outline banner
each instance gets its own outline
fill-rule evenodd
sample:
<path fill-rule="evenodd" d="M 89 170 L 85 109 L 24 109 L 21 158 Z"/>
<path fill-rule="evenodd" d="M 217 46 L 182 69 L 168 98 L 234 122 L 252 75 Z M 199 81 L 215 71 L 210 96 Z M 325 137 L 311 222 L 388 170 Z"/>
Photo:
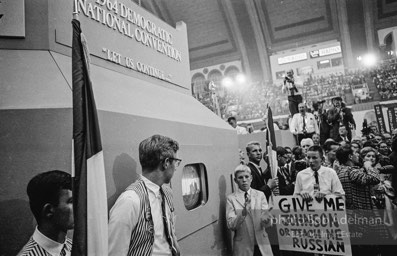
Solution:
<path fill-rule="evenodd" d="M 382 106 L 380 105 L 374 105 L 375 113 L 379 129 L 379 132 L 382 134 L 386 133 L 386 127 L 385 122 L 382 111 Z"/>
<path fill-rule="evenodd" d="M 267 124 L 266 122 L 267 128 L 267 139 L 266 137 L 267 143 L 267 148 L 270 167 L 271 173 L 273 179 L 277 177 L 278 163 L 277 159 L 276 144 L 276 139 L 274 129 L 274 124 L 273 120 L 272 111 L 270 107 L 268 105 L 267 110 Z M 273 194 L 276 195 L 280 194 L 279 193 L 279 189 L 278 187 L 273 190 Z"/>
<path fill-rule="evenodd" d="M 275 217 L 274 221 L 276 222 L 279 245 L 280 250 L 298 251 L 310 253 L 315 253 L 329 255 L 352 255 L 351 252 L 350 234 L 348 229 L 348 225 L 345 208 L 345 203 L 342 197 L 331 196 L 327 196 L 320 203 L 315 200 L 311 202 L 303 201 L 302 197 L 286 196 L 274 196 L 274 209 L 273 213 Z"/>
<path fill-rule="evenodd" d="M 397 107 L 389 107 L 387 110 L 388 119 L 389 123 L 390 132 L 391 132 L 395 129 L 397 128 L 396 117 L 396 115 Z"/>

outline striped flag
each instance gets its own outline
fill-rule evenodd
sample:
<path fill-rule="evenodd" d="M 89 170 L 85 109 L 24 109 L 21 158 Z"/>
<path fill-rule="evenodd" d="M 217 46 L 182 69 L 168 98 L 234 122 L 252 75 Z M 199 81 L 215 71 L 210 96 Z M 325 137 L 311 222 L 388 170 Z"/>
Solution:
<path fill-rule="evenodd" d="M 108 232 L 107 199 L 104 163 L 97 112 L 89 74 L 89 55 L 79 21 L 73 18 L 72 67 L 73 91 L 73 136 L 74 164 L 72 173 L 73 181 L 74 228 L 72 256 L 93 255 L 107 255 L 108 249 Z"/>
<path fill-rule="evenodd" d="M 277 176 L 278 163 L 277 158 L 276 145 L 276 141 L 274 129 L 274 125 L 272 113 L 270 106 L 268 106 L 267 109 L 267 148 L 270 167 L 272 178 L 276 178 Z M 278 195 L 279 191 L 278 187 L 273 190 L 273 194 Z"/>

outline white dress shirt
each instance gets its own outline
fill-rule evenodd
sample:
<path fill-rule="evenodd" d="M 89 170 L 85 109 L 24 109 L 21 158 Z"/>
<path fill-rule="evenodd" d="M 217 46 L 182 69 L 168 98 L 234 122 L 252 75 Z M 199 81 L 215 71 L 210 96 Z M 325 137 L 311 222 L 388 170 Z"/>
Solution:
<path fill-rule="evenodd" d="M 290 129 L 291 133 L 296 134 L 302 134 L 303 132 L 303 117 L 301 113 L 295 113 L 293 117 L 290 125 Z M 304 118 L 305 118 L 306 128 L 307 133 L 314 133 L 312 132 L 319 134 L 319 130 L 316 119 L 315 118 L 313 114 L 311 113 L 306 112 Z"/>
<path fill-rule="evenodd" d="M 320 192 L 328 195 L 333 194 L 344 195 L 345 193 L 336 172 L 332 169 L 327 167 L 321 166 L 318 173 Z M 315 182 L 314 171 L 310 167 L 300 171 L 297 175 L 295 185 L 294 195 L 298 195 L 302 193 L 308 193 L 314 196 L 314 186 Z"/>
<path fill-rule="evenodd" d="M 127 255 L 131 238 L 131 234 L 137 223 L 140 210 L 140 199 L 134 190 L 127 190 L 120 195 L 110 212 L 109 229 L 109 256 L 120 256 Z M 144 183 L 147 188 L 150 203 L 151 211 L 154 227 L 154 241 L 152 255 L 154 256 L 167 255 L 171 255 L 169 245 L 166 239 L 162 217 L 162 206 L 161 208 L 162 197 L 159 191 L 160 187 L 143 176 L 141 176 Z M 167 209 L 169 207 L 167 203 L 166 205 Z"/>
<path fill-rule="evenodd" d="M 240 135 L 248 134 L 248 132 L 246 128 L 240 126 L 236 126 L 235 131 L 236 129 L 237 134 Z"/>
<path fill-rule="evenodd" d="M 59 256 L 66 243 L 66 239 L 64 243 L 59 243 L 47 237 L 39 231 L 37 226 L 33 235 L 33 240 L 40 246 L 48 253 L 52 256 Z M 66 256 L 70 256 L 71 255 L 71 251 L 67 250 L 66 251 Z"/>

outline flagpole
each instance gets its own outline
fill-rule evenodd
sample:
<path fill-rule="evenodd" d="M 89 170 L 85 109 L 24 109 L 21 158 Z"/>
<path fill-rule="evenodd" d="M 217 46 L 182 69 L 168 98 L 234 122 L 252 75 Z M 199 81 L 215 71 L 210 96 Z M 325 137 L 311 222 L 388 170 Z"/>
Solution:
<path fill-rule="evenodd" d="M 77 1 L 79 0 L 73 0 L 73 10 L 72 15 L 73 13 L 73 19 L 78 20 L 80 19 L 78 19 L 78 15 L 77 6 L 78 6 Z"/>

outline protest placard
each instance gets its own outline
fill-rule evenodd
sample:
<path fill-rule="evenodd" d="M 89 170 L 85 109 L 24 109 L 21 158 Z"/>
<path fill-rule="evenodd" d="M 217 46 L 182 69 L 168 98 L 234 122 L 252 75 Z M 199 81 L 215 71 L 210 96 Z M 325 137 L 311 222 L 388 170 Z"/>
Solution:
<path fill-rule="evenodd" d="M 278 238 L 280 250 L 284 250 L 297 251 L 330 255 L 352 255 L 351 251 L 350 234 L 348 228 L 344 198 L 333 196 L 328 196 L 318 203 L 315 199 L 311 202 L 304 201 L 301 197 L 287 196 L 274 196 L 274 222 L 276 222 Z"/>

